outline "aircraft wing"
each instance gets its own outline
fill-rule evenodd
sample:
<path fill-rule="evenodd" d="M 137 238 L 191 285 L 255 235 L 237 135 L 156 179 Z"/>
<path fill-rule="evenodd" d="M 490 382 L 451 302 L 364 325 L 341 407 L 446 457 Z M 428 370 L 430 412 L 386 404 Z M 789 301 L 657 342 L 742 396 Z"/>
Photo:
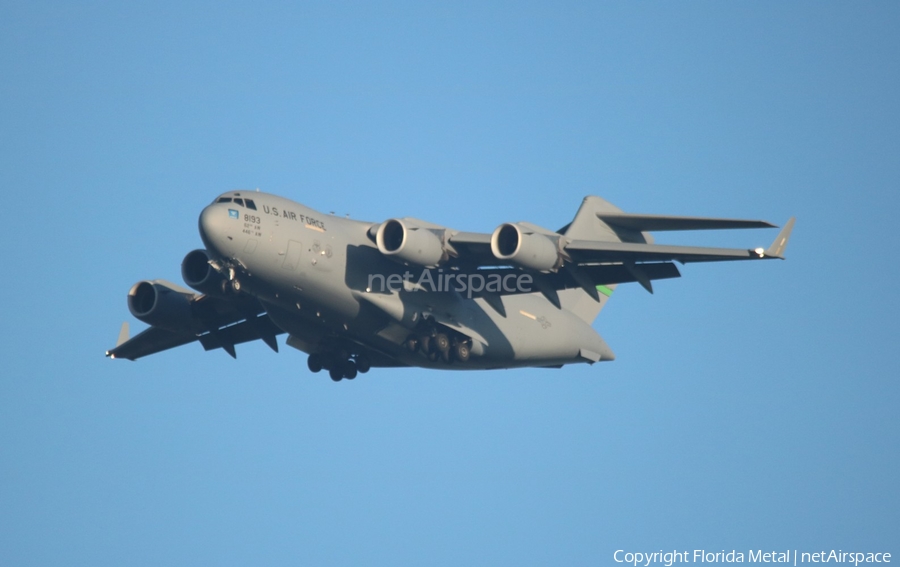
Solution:
<path fill-rule="evenodd" d="M 559 253 L 565 260 L 559 270 L 534 274 L 535 282 L 544 294 L 551 298 L 553 290 L 580 287 L 596 298 L 595 286 L 636 281 L 651 292 L 650 280 L 676 277 L 680 275 L 673 262 L 683 263 L 768 259 L 775 258 L 782 259 L 795 219 L 790 218 L 769 248 L 740 249 L 663 245 L 641 242 L 627 242 L 605 239 L 571 239 L 562 234 L 542 231 L 547 237 L 558 239 Z M 603 212 L 595 215 L 609 226 L 635 234 L 650 230 L 683 230 L 761 228 L 775 227 L 766 221 L 651 215 L 639 215 Z M 504 275 L 517 269 L 506 266 L 497 266 L 498 262 L 491 250 L 491 235 L 482 233 L 456 232 L 450 236 L 449 243 L 457 253 L 455 261 L 459 269 L 470 271 L 476 269 L 485 276 L 490 273 Z"/>
<path fill-rule="evenodd" d="M 106 357 L 126 359 L 134 361 L 139 358 L 186 344 L 198 340 L 197 336 L 191 332 L 177 333 L 157 327 L 150 327 L 132 338 L 124 340 L 113 349 L 106 352 Z M 127 335 L 127 322 L 123 326 L 123 334 Z"/>
<path fill-rule="evenodd" d="M 791 218 L 768 249 L 733 249 L 663 245 L 602 240 L 568 240 L 563 236 L 562 250 L 570 255 L 575 263 L 633 262 L 676 261 L 683 263 L 774 258 L 784 259 L 782 255 L 796 219 Z M 633 230 L 687 230 L 737 228 L 766 228 L 775 226 L 763 221 L 751 221 L 690 217 L 673 217 L 656 215 L 598 214 L 597 216 L 612 225 Z M 449 242 L 457 251 L 460 263 L 497 264 L 491 250 L 491 235 L 485 233 L 457 232 L 450 237 Z"/>
<path fill-rule="evenodd" d="M 495 264 L 498 263 L 491 250 L 491 234 L 484 233 L 464 232 L 456 232 L 449 239 L 449 243 L 457 253 L 460 263 L 469 264 Z"/>
<path fill-rule="evenodd" d="M 274 337 L 284 332 L 271 321 L 257 301 L 247 297 L 239 297 L 232 300 L 206 295 L 200 295 L 193 300 L 191 306 L 192 317 L 196 324 L 190 328 L 180 329 L 168 329 L 152 326 L 132 338 L 128 338 L 127 322 L 123 327 L 117 346 L 106 353 L 107 357 L 133 360 L 196 341 L 199 341 L 205 350 L 223 348 L 232 358 L 236 356 L 234 345 L 260 339 L 277 352 L 277 343 Z"/>
<path fill-rule="evenodd" d="M 662 245 L 638 243 L 583 240 L 572 240 L 564 248 L 576 262 L 630 262 L 677 261 L 681 263 L 765 259 L 773 258 L 782 259 L 795 219 L 790 218 L 771 245 L 766 249 L 761 248 L 749 249 L 735 249 Z M 670 217 L 669 221 L 676 219 L 686 219 L 691 222 L 708 221 L 709 225 L 702 228 L 751 228 L 773 226 L 761 221 L 723 221 L 728 224 L 744 222 L 746 226 L 722 226 L 723 220 L 717 219 L 695 219 L 684 217 Z M 636 217 L 644 219 L 649 217 L 634 215 L 617 215 L 621 217 Z M 679 230 L 673 227 L 663 230 Z M 691 229 L 701 228 L 692 225 Z"/>

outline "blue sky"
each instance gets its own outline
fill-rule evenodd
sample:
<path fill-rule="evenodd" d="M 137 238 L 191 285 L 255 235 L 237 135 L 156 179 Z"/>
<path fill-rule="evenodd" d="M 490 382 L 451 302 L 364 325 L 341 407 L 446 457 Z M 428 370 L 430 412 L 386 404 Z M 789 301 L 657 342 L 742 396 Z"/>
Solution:
<path fill-rule="evenodd" d="M 7 565 L 465 565 L 606 565 L 615 551 L 792 549 L 900 552 L 898 306 L 896 297 L 900 168 L 900 7 L 889 2 L 497 3 L 102 3 L 5 2 L 0 8 L 0 158 L 5 200 L 4 314 L 0 327 L 0 563 Z M 477 372 L 378 371 L 339 385 L 306 370 L 305 355 L 284 345 L 277 356 L 260 343 L 238 347 L 238 360 L 192 345 L 133 363 L 104 359 L 128 313 L 124 296 L 133 282 L 150 277 L 180 281 L 180 259 L 199 245 L 198 212 L 223 190 L 258 187 L 317 209 L 374 221 L 410 215 L 464 230 L 490 231 L 502 222 L 525 220 L 555 229 L 569 222 L 584 195 L 596 193 L 631 212 L 760 218 L 779 223 L 798 216 L 786 262 L 686 266 L 679 280 L 659 282 L 652 297 L 637 286 L 620 286 L 595 326 L 618 356 L 615 362 L 553 370 Z M 662 242 L 751 247 L 769 244 L 775 231 L 659 235 Z"/>

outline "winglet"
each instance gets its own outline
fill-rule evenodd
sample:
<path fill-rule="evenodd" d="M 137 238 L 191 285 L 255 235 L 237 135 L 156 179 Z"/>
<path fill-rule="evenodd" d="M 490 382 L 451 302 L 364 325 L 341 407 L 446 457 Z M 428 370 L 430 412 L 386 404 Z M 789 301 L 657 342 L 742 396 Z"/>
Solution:
<path fill-rule="evenodd" d="M 788 243 L 789 238 L 795 222 L 795 217 L 791 217 L 781 230 L 772 244 L 765 252 L 765 256 L 784 259 L 784 252 Z"/>
<path fill-rule="evenodd" d="M 129 340 L 130 336 L 129 325 L 127 321 L 123 322 L 114 350 L 121 346 L 121 345 Z M 106 351 L 105 355 L 110 358 L 115 359 L 116 357 L 113 351 Z"/>
<path fill-rule="evenodd" d="M 130 336 L 129 325 L 127 321 L 123 323 L 116 343 L 116 347 L 120 346 L 124 343 L 129 340 Z"/>

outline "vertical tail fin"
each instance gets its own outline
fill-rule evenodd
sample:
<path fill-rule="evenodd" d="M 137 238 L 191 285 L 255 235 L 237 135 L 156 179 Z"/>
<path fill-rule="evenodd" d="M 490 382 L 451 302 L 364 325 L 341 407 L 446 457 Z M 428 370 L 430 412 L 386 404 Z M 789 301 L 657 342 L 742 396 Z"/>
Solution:
<path fill-rule="evenodd" d="M 605 199 L 592 195 L 585 197 L 570 224 L 560 231 L 565 237 L 575 240 L 597 240 L 609 242 L 633 242 L 653 244 L 653 237 L 648 233 L 607 224 L 600 219 L 599 213 L 622 213 L 622 210 Z M 616 286 L 612 285 L 598 285 L 599 302 L 582 289 L 567 289 L 559 293 L 560 301 L 564 307 L 588 323 L 593 323 L 602 310 Z"/>
<path fill-rule="evenodd" d="M 583 290 L 579 288 L 560 290 L 558 293 L 560 299 L 561 307 L 573 313 L 588 324 L 592 324 L 609 299 L 617 285 L 613 284 L 608 286 L 600 285 L 596 286 L 599 296 L 599 301 L 596 300 Z"/>
<path fill-rule="evenodd" d="M 623 211 L 604 199 L 596 196 L 586 196 L 583 201 L 573 220 L 562 232 L 564 236 L 570 239 L 621 242 L 653 243 L 653 239 L 649 234 L 608 225 L 598 217 L 598 213 L 619 213 Z M 599 297 L 599 302 L 582 289 L 569 289 L 558 292 L 562 306 L 591 325 L 608 301 L 616 285 L 596 285 Z"/>

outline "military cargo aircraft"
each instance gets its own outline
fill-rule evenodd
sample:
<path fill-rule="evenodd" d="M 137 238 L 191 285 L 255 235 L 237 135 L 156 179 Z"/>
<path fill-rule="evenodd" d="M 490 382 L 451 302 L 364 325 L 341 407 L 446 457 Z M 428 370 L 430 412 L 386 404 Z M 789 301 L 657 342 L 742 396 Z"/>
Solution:
<path fill-rule="evenodd" d="M 775 226 L 761 221 L 625 213 L 600 197 L 586 196 L 572 222 L 555 232 L 527 222 L 503 223 L 491 233 L 462 232 L 413 218 L 394 218 L 381 222 L 364 222 L 323 214 L 285 198 L 261 192 L 232 191 L 222 194 L 199 214 L 199 232 L 205 247 L 188 253 L 182 263 L 182 278 L 193 291 L 163 280 L 140 281 L 128 291 L 127 302 L 131 315 L 151 326 L 131 339 L 127 322 L 123 324 L 116 347 L 106 352 L 107 357 L 133 360 L 192 342 L 199 342 L 206 351 L 219 348 L 236 358 L 235 345 L 259 339 L 278 352 L 277 335 L 288 334 L 286 343 L 308 354 L 308 367 L 313 373 L 326 369 L 333 380 L 352 379 L 374 367 L 419 367 L 466 370 L 524 367 L 560 367 L 567 364 L 614 360 L 613 352 L 591 325 L 619 283 L 636 282 L 652 293 L 652 280 L 680 277 L 676 263 L 782 259 L 795 220 L 791 217 L 769 248 L 731 249 L 654 244 L 650 231 L 763 228 Z"/>

